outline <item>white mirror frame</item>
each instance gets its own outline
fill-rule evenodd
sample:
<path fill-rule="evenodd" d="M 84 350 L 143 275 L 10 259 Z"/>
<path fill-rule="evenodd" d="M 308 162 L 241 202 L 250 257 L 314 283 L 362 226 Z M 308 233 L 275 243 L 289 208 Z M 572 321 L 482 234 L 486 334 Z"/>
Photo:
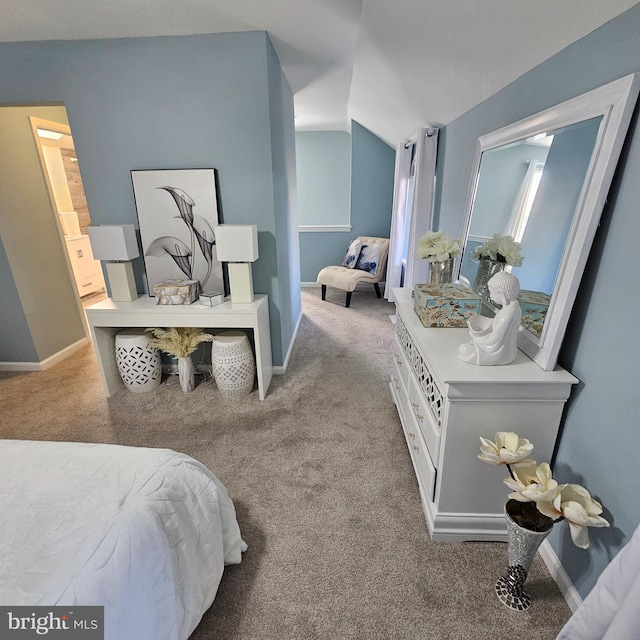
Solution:
<path fill-rule="evenodd" d="M 590 162 L 572 221 L 542 333 L 540 339 L 524 329 L 519 336 L 519 347 L 545 371 L 554 370 L 580 282 L 637 99 L 640 83 L 640 75 L 636 73 L 624 77 L 527 118 L 480 137 L 477 144 L 467 202 L 463 237 L 466 244 L 479 177 L 480 163 L 483 152 L 599 116 L 602 120 Z M 458 278 L 461 264 L 459 258 L 456 266 Z"/>

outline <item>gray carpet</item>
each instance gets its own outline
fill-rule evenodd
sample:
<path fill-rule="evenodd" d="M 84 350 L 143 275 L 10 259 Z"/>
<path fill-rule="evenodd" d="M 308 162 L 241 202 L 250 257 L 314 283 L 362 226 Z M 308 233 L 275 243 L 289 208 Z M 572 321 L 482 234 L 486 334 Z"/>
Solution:
<path fill-rule="evenodd" d="M 506 569 L 505 543 L 434 543 L 430 541 L 407 448 L 389 390 L 393 328 L 388 318 L 394 307 L 367 289 L 354 292 L 351 309 L 344 309 L 344 293 L 329 290 L 326 303 L 320 300 L 320 289 L 304 289 L 303 318 L 286 376 L 275 376 L 267 398 L 261 403 L 255 390 L 248 398 L 234 401 L 223 398 L 212 380 L 201 380 L 193 393 L 184 395 L 177 384 L 163 385 L 149 394 L 133 394 L 124 389 L 106 400 L 91 347 L 43 373 L 0 374 L 0 437 L 98 442 L 170 448 L 192 455 L 212 469 L 226 485 L 236 505 L 241 530 L 249 547 L 242 564 L 227 568 L 214 603 L 191 638 L 195 640 L 335 640 L 554 639 L 571 613 L 540 558 L 535 559 L 527 583 L 534 605 L 525 613 L 512 612 L 499 603 L 493 591 L 494 582 Z"/>

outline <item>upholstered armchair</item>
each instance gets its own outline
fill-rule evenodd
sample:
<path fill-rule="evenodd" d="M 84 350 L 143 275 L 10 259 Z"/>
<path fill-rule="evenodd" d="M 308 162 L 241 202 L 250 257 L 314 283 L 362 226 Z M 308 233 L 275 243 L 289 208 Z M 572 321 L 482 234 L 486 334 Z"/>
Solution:
<path fill-rule="evenodd" d="M 360 236 L 351 241 L 342 264 L 324 267 L 317 276 L 317 282 L 322 286 L 322 300 L 326 300 L 326 290 L 328 286 L 340 289 L 346 292 L 345 308 L 350 306 L 351 296 L 357 285 L 361 282 L 373 284 L 377 297 L 381 297 L 379 284 L 385 273 L 389 244 L 389 239 L 365 236 Z"/>

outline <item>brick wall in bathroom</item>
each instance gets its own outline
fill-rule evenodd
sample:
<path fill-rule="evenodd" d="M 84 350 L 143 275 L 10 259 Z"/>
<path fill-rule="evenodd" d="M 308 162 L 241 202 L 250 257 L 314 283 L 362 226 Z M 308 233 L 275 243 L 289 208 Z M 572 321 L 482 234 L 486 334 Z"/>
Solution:
<path fill-rule="evenodd" d="M 62 148 L 61 152 L 68 185 L 73 206 L 73 210 L 77 212 L 81 233 L 86 235 L 88 227 L 91 223 L 90 216 L 83 185 L 77 160 L 74 150 Z"/>

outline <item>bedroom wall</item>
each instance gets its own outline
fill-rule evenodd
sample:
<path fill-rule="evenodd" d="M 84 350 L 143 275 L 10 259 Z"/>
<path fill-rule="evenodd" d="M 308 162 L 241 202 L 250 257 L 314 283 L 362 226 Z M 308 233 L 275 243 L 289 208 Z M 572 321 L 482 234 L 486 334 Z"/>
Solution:
<path fill-rule="evenodd" d="M 350 220 L 351 168 L 351 135 L 343 131 L 305 131 L 296 133 L 296 158 L 298 185 L 298 208 L 300 225 L 348 225 Z"/>
<path fill-rule="evenodd" d="M 16 293 L 6 301 L 2 298 L 2 313 L 0 317 L 0 362 L 38 363 L 68 346 L 84 338 L 84 329 L 65 259 L 65 251 L 57 226 L 54 210 L 50 201 L 29 120 L 30 116 L 67 124 L 65 110 L 59 106 L 37 107 L 0 107 L 0 137 L 2 144 L 0 151 L 0 234 L 3 246 L 2 280 L 8 290 Z"/>
<path fill-rule="evenodd" d="M 292 336 L 292 326 L 297 320 L 299 304 L 289 281 L 296 278 L 296 269 L 278 269 L 279 252 L 288 260 L 297 249 L 289 228 L 292 202 L 281 194 L 291 191 L 293 143 L 293 96 L 282 75 L 273 71 L 279 64 L 265 32 L 214 35 L 55 42 L 0 43 L 0 104 L 65 104 L 72 130 L 89 206 L 94 224 L 137 223 L 130 173 L 132 169 L 215 167 L 218 171 L 222 218 L 226 223 L 257 222 L 260 235 L 260 258 L 254 265 L 256 292 L 270 295 L 274 366 L 281 365 Z M 141 258 L 135 264 L 139 292 L 145 290 Z M 46 316 L 46 306 L 38 305 L 37 312 Z M 10 215 L 3 206 L 1 215 Z M 17 265 L 10 260 L 14 273 Z"/>
<path fill-rule="evenodd" d="M 584 484 L 604 505 L 611 529 L 591 529 L 591 549 L 584 551 L 572 545 L 567 525 L 556 526 L 548 539 L 581 597 L 587 596 L 605 566 L 632 535 L 640 519 L 640 502 L 636 499 L 640 476 L 637 454 L 640 449 L 640 431 L 637 425 L 640 408 L 640 397 L 629 382 L 637 380 L 640 358 L 640 343 L 631 332 L 640 313 L 640 296 L 629 294 L 629 281 L 635 286 L 635 268 L 638 258 L 640 183 L 640 136 L 637 107 L 583 278 L 558 362 L 581 380 L 568 402 L 553 471 L 560 481 Z M 440 131 L 437 207 L 440 226 L 451 234 L 460 234 L 477 137 L 640 69 L 640 4 L 633 8 L 554 56 Z"/>
<path fill-rule="evenodd" d="M 350 240 L 359 235 L 366 235 L 388 237 L 390 233 L 395 159 L 395 150 L 360 124 L 352 120 L 351 141 L 351 176 L 350 217 L 351 231 L 339 232 L 300 232 L 301 276 L 302 282 L 315 283 L 318 272 L 326 265 L 341 263 Z"/>

